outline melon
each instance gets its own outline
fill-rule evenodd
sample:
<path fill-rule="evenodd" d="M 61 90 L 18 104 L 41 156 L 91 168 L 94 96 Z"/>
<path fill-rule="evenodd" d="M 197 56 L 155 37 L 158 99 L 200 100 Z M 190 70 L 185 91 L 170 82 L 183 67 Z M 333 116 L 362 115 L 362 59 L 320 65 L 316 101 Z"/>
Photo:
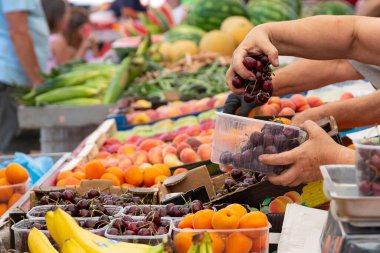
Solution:
<path fill-rule="evenodd" d="M 297 19 L 298 15 L 296 11 L 285 2 L 281 0 L 251 0 L 247 6 L 251 22 L 255 25 L 257 25 L 269 22 L 283 21 Z"/>
<path fill-rule="evenodd" d="M 183 58 L 188 54 L 193 55 L 197 54 L 199 50 L 197 44 L 192 41 L 188 40 L 179 40 L 171 44 L 170 50 L 169 53 L 169 59 L 173 62 Z"/>
<path fill-rule="evenodd" d="M 349 4 L 347 2 L 341 1 L 325 1 L 318 4 L 314 7 L 313 7 L 311 11 L 311 15 L 354 15 L 355 12 L 353 7 Z"/>
<path fill-rule="evenodd" d="M 214 30 L 205 34 L 202 39 L 200 43 L 200 51 L 203 52 L 208 52 L 217 53 L 224 56 L 231 56 L 233 53 L 235 49 L 235 45 L 234 41 L 231 36 L 219 30 Z"/>
<path fill-rule="evenodd" d="M 240 16 L 232 16 L 224 20 L 221 26 L 221 31 L 225 33 L 230 35 L 233 39 L 235 43 L 235 45 L 239 45 L 244 39 L 245 37 L 254 26 L 253 25 L 247 18 Z"/>
<path fill-rule="evenodd" d="M 205 33 L 205 31 L 197 27 L 188 25 L 187 24 L 183 24 L 175 27 L 168 31 L 165 35 L 165 40 L 170 42 L 174 42 L 180 40 L 190 40 L 198 44 Z"/>

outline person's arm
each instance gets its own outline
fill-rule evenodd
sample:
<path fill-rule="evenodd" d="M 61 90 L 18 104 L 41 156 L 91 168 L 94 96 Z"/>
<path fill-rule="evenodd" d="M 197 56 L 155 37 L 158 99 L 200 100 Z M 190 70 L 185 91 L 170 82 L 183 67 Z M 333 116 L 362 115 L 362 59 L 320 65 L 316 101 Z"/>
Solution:
<path fill-rule="evenodd" d="M 24 11 L 20 12 L 12 12 L 6 13 L 6 17 L 9 29 L 10 37 L 13 43 L 15 50 L 17 56 L 23 68 L 29 79 L 33 85 L 38 85 L 42 83 L 44 79 L 40 76 L 41 71 L 34 48 L 33 42 L 29 32 L 28 25 L 28 13 Z"/>
<path fill-rule="evenodd" d="M 319 88 L 332 83 L 336 83 L 348 80 L 352 80 L 363 79 L 363 76 L 355 70 L 347 60 L 335 60 L 323 61 L 315 60 L 301 59 L 289 65 L 276 71 L 272 81 L 273 83 L 273 96 L 280 96 L 309 90 Z"/>
<path fill-rule="evenodd" d="M 295 149 L 277 154 L 270 155 L 266 154 L 259 157 L 260 162 L 270 165 L 290 165 L 290 168 L 278 176 L 268 176 L 269 181 L 274 184 L 286 186 L 296 186 L 303 183 L 307 183 L 323 179 L 320 170 L 320 165 L 333 164 L 354 164 L 355 160 L 355 151 L 338 144 L 321 128 L 315 123 L 311 121 L 306 121 L 302 127 L 307 132 L 309 136 L 308 140 Z"/>
<path fill-rule="evenodd" d="M 325 105 L 307 110 L 295 116 L 292 121 L 292 124 L 296 125 L 300 125 L 306 120 L 312 120 L 316 121 L 325 117 L 329 116 L 333 116 L 337 122 L 337 123 L 340 128 L 349 128 L 365 126 L 371 125 L 375 125 L 379 124 L 380 112 L 380 90 L 377 91 L 365 96 L 335 102 L 329 103 Z"/>
<path fill-rule="evenodd" d="M 361 0 L 357 5 L 356 15 L 361 16 L 366 16 L 379 17 L 380 15 L 380 0 Z"/>
<path fill-rule="evenodd" d="M 234 52 L 232 63 L 227 75 L 227 82 L 233 92 L 242 93 L 244 90 L 237 90 L 232 87 L 231 81 L 235 73 L 246 79 L 255 80 L 254 75 L 243 66 L 242 62 L 244 57 L 249 53 L 259 54 L 263 53 L 268 55 L 270 61 L 274 66 L 278 66 L 278 55 L 289 55 L 303 58 L 319 60 L 346 59 L 353 59 L 365 63 L 380 65 L 380 57 L 374 57 L 380 54 L 380 48 L 378 45 L 380 19 L 367 17 L 353 16 L 316 16 L 292 21 L 269 23 L 257 26 L 251 30 L 244 40 Z"/>

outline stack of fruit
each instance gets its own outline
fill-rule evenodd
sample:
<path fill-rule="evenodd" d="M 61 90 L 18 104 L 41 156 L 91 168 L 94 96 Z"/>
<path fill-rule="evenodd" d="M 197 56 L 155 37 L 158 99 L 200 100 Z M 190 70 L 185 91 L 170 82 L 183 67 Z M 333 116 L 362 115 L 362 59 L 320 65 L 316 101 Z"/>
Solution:
<path fill-rule="evenodd" d="M 252 252 L 265 252 L 268 247 L 268 238 L 270 225 L 265 214 L 259 211 L 247 212 L 246 208 L 238 204 L 232 204 L 216 212 L 212 210 L 204 210 L 200 211 L 195 214 L 190 214 L 186 216 L 179 222 L 174 230 L 174 242 L 179 253 L 187 253 L 191 246 L 193 235 L 201 231 L 208 231 L 212 241 L 212 249 L 214 253 L 233 252 L 245 253 Z"/>
<path fill-rule="evenodd" d="M 11 163 L 4 169 L 0 170 L 0 217 L 15 203 L 19 200 L 26 191 L 28 187 L 28 183 L 29 175 L 28 171 L 20 165 L 16 163 Z"/>

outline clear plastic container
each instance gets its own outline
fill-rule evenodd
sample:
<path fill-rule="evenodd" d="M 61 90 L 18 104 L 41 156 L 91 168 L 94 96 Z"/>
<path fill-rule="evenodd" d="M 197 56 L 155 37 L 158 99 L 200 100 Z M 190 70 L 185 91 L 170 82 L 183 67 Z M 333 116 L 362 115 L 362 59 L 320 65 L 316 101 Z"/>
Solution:
<path fill-rule="evenodd" d="M 234 168 L 247 169 L 267 174 L 279 174 L 288 168 L 288 165 L 282 166 L 269 166 L 259 162 L 258 157 L 262 154 L 274 154 L 290 150 L 298 146 L 307 139 L 307 134 L 299 128 L 292 126 L 271 122 L 242 117 L 218 112 L 217 114 L 216 123 L 213 140 L 211 160 L 212 162 L 224 165 L 233 166 Z"/>
<path fill-rule="evenodd" d="M 43 225 L 47 224 L 44 220 L 38 219 L 40 220 L 23 220 L 17 223 L 12 226 L 12 230 L 14 231 L 15 244 L 15 248 L 16 252 L 29 252 L 28 244 L 27 242 L 29 234 L 31 229 L 27 228 L 32 224 L 37 223 Z M 105 230 L 106 230 L 108 226 L 106 225 L 101 228 L 97 229 L 86 229 L 90 232 L 101 236 L 104 236 Z M 48 230 L 39 230 L 46 235 L 49 240 L 56 249 L 59 249 L 58 245 L 55 242 L 51 236 Z M 96 218 L 78 218 L 77 221 L 96 220 L 98 219 Z"/>
<path fill-rule="evenodd" d="M 30 220 L 38 220 L 44 217 L 47 212 L 53 210 L 54 210 L 59 207 L 60 208 L 64 210 L 65 205 L 46 205 L 44 206 L 37 206 L 32 208 L 27 214 L 27 218 Z M 114 217 L 113 218 L 121 216 L 123 211 L 123 208 L 119 206 L 107 205 L 105 205 L 106 210 L 111 214 L 107 216 L 112 217 Z M 73 217 L 76 218 L 92 218 L 90 217 Z"/>
<path fill-rule="evenodd" d="M 374 137 L 369 139 L 357 140 L 354 141 L 356 156 L 357 182 L 359 189 L 361 194 L 367 196 L 380 196 L 380 141 L 380 137 Z"/>
<path fill-rule="evenodd" d="M 124 235 L 112 235 L 108 233 L 110 229 L 115 221 L 114 219 L 111 225 L 110 225 L 105 232 L 105 237 L 111 239 L 119 241 L 127 242 L 132 243 L 138 243 L 152 245 L 156 245 L 162 242 L 164 238 L 171 235 L 173 227 L 173 223 L 172 219 L 163 217 L 160 222 L 164 225 L 169 225 L 169 229 L 167 234 L 153 236 L 149 236 L 131 235 L 130 236 Z M 136 217 L 132 217 L 134 222 L 135 221 L 144 221 L 144 217 L 138 217 L 134 216 Z"/>
<path fill-rule="evenodd" d="M 244 242 L 245 245 L 242 245 L 242 247 L 250 247 L 250 251 L 243 251 L 249 253 L 269 253 L 269 230 L 271 227 L 270 223 L 267 227 L 254 229 L 242 229 L 220 230 L 214 230 L 210 229 L 202 230 L 195 230 L 181 229 L 177 228 L 176 222 L 173 231 L 173 239 L 176 244 L 176 236 L 180 236 L 182 234 L 181 238 L 187 238 L 192 235 L 197 233 L 206 232 L 210 234 L 211 238 L 214 242 L 218 244 L 220 249 L 225 249 L 221 253 L 227 253 L 226 245 L 228 244 L 232 245 L 241 244 Z M 185 234 L 189 234 L 188 236 Z"/>
<path fill-rule="evenodd" d="M 131 206 L 126 206 L 123 210 L 123 215 L 128 215 L 132 216 L 141 217 L 145 216 L 149 211 L 156 211 L 160 209 L 161 208 L 166 208 L 166 205 L 131 205 L 134 207 L 138 208 L 136 212 L 134 209 L 132 213 L 128 213 L 127 211 Z M 168 211 L 164 211 L 164 213 L 161 213 L 161 217 L 169 218 L 175 220 L 182 219 L 182 217 L 186 216 L 186 214 L 182 216 L 179 217 L 171 216 L 166 212 Z M 149 209 L 144 211 L 145 207 Z M 216 209 L 212 207 L 215 211 L 216 211 Z M 191 210 L 189 210 L 189 213 L 191 213 Z"/>

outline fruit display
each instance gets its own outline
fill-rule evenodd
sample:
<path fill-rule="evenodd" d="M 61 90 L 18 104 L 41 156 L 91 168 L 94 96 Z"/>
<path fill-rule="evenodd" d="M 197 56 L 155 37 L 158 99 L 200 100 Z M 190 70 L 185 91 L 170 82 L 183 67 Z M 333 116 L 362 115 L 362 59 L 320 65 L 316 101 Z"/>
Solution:
<path fill-rule="evenodd" d="M 124 208 L 123 214 L 134 216 L 141 216 L 146 215 L 152 212 L 156 212 L 162 217 L 181 217 L 185 216 L 190 213 L 195 213 L 201 210 L 205 209 L 202 202 L 198 200 L 195 200 L 190 203 L 184 205 L 180 205 L 168 204 L 164 206 L 159 206 L 137 205 L 130 205 Z"/>
<path fill-rule="evenodd" d="M 244 101 L 249 104 L 253 103 L 261 105 L 266 104 L 271 96 L 272 90 L 272 70 L 270 69 L 270 65 L 268 57 L 264 55 L 255 56 L 254 55 L 244 57 L 243 63 L 244 67 L 255 75 L 256 79 L 253 81 L 245 80 L 239 76 L 235 75 L 232 80 L 232 84 L 236 89 L 240 89 L 245 88 Z"/>
<path fill-rule="evenodd" d="M 205 31 L 200 28 L 193 26 L 185 24 L 181 24 L 174 27 L 168 31 L 165 35 L 165 41 L 172 43 L 173 42 L 180 40 L 188 40 L 192 41 L 197 44 L 198 44 L 205 33 Z"/>
<path fill-rule="evenodd" d="M 144 124 L 164 119 L 183 116 L 187 114 L 193 114 L 217 108 L 223 107 L 227 97 L 227 94 L 221 94 L 215 96 L 211 98 L 205 98 L 198 100 L 192 100 L 184 102 L 182 101 L 177 101 L 171 102 L 166 105 L 161 106 L 154 110 L 141 110 L 127 113 L 126 116 L 129 125 Z"/>
<path fill-rule="evenodd" d="M 287 204 L 292 204 L 294 203 L 299 204 L 303 204 L 303 201 L 301 196 L 298 192 L 294 191 L 290 191 L 281 196 L 279 196 L 275 198 L 269 198 L 265 199 L 260 207 L 260 211 L 264 212 L 265 213 L 280 214 L 284 214 L 285 213 Z"/>
<path fill-rule="evenodd" d="M 16 163 L 9 163 L 4 169 L 0 170 L 0 217 L 20 199 L 24 195 L 28 188 L 29 173 L 24 167 Z"/>
<path fill-rule="evenodd" d="M 218 113 L 214 136 L 212 156 L 211 160 L 216 163 L 233 166 L 235 168 L 240 169 L 244 168 L 266 174 L 279 174 L 288 168 L 288 166 L 269 166 L 259 162 L 258 157 L 263 154 L 274 154 L 290 150 L 298 146 L 306 140 L 307 134 L 299 128 L 275 123 L 241 117 L 222 113 Z"/>
<path fill-rule="evenodd" d="M 266 215 L 259 211 L 248 212 L 244 206 L 237 204 L 232 204 L 216 212 L 208 209 L 200 211 L 195 214 L 190 214 L 186 216 L 180 221 L 175 224 L 174 233 L 174 243 L 178 252 L 183 253 L 189 252 L 192 245 L 193 237 L 196 233 L 207 231 L 212 239 L 212 248 L 213 252 L 243 252 L 247 253 L 252 252 L 265 252 L 268 248 L 269 223 Z"/>
<path fill-rule="evenodd" d="M 300 10 L 300 1 L 289 0 L 285 1 L 279 0 L 250 0 L 248 4 L 247 3 L 247 8 L 251 22 L 255 25 L 258 25 L 269 22 L 280 21 L 293 20 L 298 18 L 298 14 Z"/>
<path fill-rule="evenodd" d="M 323 1 L 319 3 L 312 7 L 311 6 L 310 15 L 354 15 L 355 13 L 354 7 L 345 1 L 334 0 L 332 1 Z"/>
<path fill-rule="evenodd" d="M 358 186 L 361 193 L 366 196 L 380 196 L 380 184 L 378 178 L 378 172 L 380 169 L 380 154 L 379 143 L 380 145 L 379 137 L 372 137 L 366 138 L 355 142 L 356 155 L 357 181 Z"/>
<path fill-rule="evenodd" d="M 245 7 L 240 1 L 230 0 L 211 0 L 207 1 L 197 0 L 192 3 L 189 10 L 185 22 L 189 24 L 200 28 L 206 31 L 210 31 L 219 28 L 225 18 L 232 16 L 243 16 L 248 17 L 248 15 Z"/>
<path fill-rule="evenodd" d="M 109 228 L 107 228 L 105 235 L 109 238 L 124 241 L 132 241 L 136 240 L 137 242 L 143 239 L 148 240 L 150 245 L 158 243 L 162 241 L 163 237 L 155 237 L 160 236 L 168 235 L 171 230 L 171 220 L 162 218 L 159 213 L 152 211 L 144 217 L 139 218 L 126 215 L 121 218 L 118 218 L 113 221 L 112 222 Z M 158 239 L 156 243 L 153 242 L 154 239 Z"/>

